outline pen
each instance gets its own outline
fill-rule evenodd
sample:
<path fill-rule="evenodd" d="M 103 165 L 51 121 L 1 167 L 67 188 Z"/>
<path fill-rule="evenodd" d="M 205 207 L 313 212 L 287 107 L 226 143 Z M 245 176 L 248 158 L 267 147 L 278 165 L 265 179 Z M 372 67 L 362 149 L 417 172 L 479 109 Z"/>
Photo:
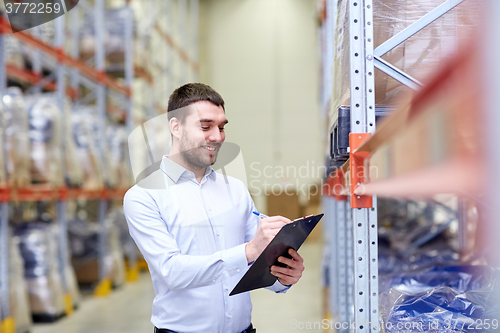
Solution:
<path fill-rule="evenodd" d="M 258 212 L 257 211 L 253 211 L 253 215 L 254 213 L 255 215 L 260 217 L 262 219 L 270 217 L 266 215 Z"/>

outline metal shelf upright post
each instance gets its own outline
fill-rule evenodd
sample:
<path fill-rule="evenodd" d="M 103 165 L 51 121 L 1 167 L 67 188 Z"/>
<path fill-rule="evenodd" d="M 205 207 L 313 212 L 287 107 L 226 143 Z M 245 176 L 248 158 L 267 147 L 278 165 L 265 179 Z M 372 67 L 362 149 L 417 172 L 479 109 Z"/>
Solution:
<path fill-rule="evenodd" d="M 108 202 L 104 196 L 99 197 L 98 218 L 98 222 L 100 227 L 99 238 L 99 253 L 98 268 L 99 284 L 94 293 L 97 296 L 105 296 L 109 294 L 111 290 L 111 282 L 107 275 L 105 257 L 107 250 L 107 231 L 105 223 L 107 207 Z M 98 117 L 99 121 L 98 125 L 99 145 L 99 156 L 103 178 L 104 186 L 108 184 L 108 171 L 106 165 L 106 149 L 107 145 L 106 134 L 107 121 L 106 110 L 106 88 L 102 80 L 98 80 L 96 88 L 96 104 Z M 104 20 L 105 6 L 105 0 L 95 0 L 94 5 L 95 56 L 95 69 L 100 75 L 104 75 L 105 71 L 105 43 L 104 39 L 105 33 L 105 24 Z"/>
<path fill-rule="evenodd" d="M 198 82 L 198 73 L 197 66 L 199 58 L 198 55 L 198 32 L 199 10 L 199 0 L 189 0 L 189 16 L 190 28 L 191 32 L 189 38 L 191 42 L 190 48 L 191 52 L 190 57 L 192 66 L 191 67 L 191 71 L 190 82 Z"/>
<path fill-rule="evenodd" d="M 355 187 L 359 186 L 368 175 L 364 161 L 352 156 L 360 141 L 375 132 L 375 107 L 373 49 L 373 5 L 372 0 L 349 0 L 349 42 L 351 113 L 351 133 L 350 137 L 351 165 L 350 170 L 351 194 Z M 378 324 L 378 253 L 376 197 L 351 195 L 351 204 L 353 245 L 354 285 L 353 295 L 355 332 L 377 332 L 380 328 Z"/>
<path fill-rule="evenodd" d="M 13 329 L 13 320 L 10 313 L 9 296 L 9 256 L 10 250 L 9 243 L 8 214 L 8 201 L 2 194 L 0 206 L 0 316 L 0 328 L 5 332 L 11 333 L 11 329 Z M 0 102 L 3 109 L 3 97 L 6 92 L 6 86 L 7 80 L 6 71 L 5 46 L 5 39 L 6 37 L 4 28 L 0 26 Z M 1 136 L 1 151 L 3 163 L 0 167 L 7 175 L 7 157 L 6 146 L 5 121 L 3 116 L 0 122 L 2 127 Z M 4 14 L 0 13 L 0 20 L 5 20 Z"/>
<path fill-rule="evenodd" d="M 125 51 L 124 53 L 125 67 L 125 85 L 127 92 L 125 107 L 126 117 L 125 121 L 128 134 L 132 132 L 134 124 L 133 115 L 132 90 L 134 75 L 133 44 L 133 12 L 131 7 L 130 0 L 126 0 L 126 9 L 128 17 L 125 21 L 124 31 L 125 43 L 124 47 Z M 130 236 L 128 239 L 129 244 L 127 253 L 128 261 L 128 270 L 127 279 L 129 282 L 137 280 L 137 272 L 138 272 L 135 248 L 135 244 L 132 238 Z M 155 105 L 152 97 L 151 99 L 151 105 Z M 130 171 L 131 169 L 131 164 L 127 164 Z M 150 0 L 148 5 L 153 4 Z"/>
<path fill-rule="evenodd" d="M 71 48 L 70 54 L 73 59 L 78 59 L 80 54 L 79 37 L 79 29 L 81 24 L 80 11 L 79 6 L 75 6 L 69 13 L 70 20 L 72 23 L 70 26 L 70 31 L 71 41 L 70 50 Z M 79 99 L 79 91 L 80 73 L 77 68 L 72 68 L 70 71 L 70 80 L 71 94 L 74 99 Z"/>
<path fill-rule="evenodd" d="M 175 49 L 173 44 L 167 42 L 165 45 L 167 49 L 166 66 L 169 75 L 167 78 L 166 92 L 166 96 L 170 96 L 176 86 L 175 73 L 174 67 L 176 62 L 175 59 Z M 166 0 L 165 3 L 166 31 L 167 34 L 173 34 L 174 27 L 173 16 L 173 0 Z"/>
<path fill-rule="evenodd" d="M 188 40 L 187 29 L 187 0 L 178 0 L 177 4 L 178 8 L 178 43 L 180 50 L 185 52 Z M 181 55 L 179 73 L 179 86 L 187 82 L 188 78 L 188 74 L 189 64 L 186 56 L 183 60 L 182 53 Z M 186 55 L 188 53 L 183 53 Z"/>
<path fill-rule="evenodd" d="M 8 224 L 8 204 L 2 201 L 0 208 L 0 251 L 1 249 L 0 258 L 0 302 L 2 318 L 0 318 L 0 328 L 2 328 L 4 333 L 13 333 L 14 324 L 10 309 L 9 298 L 9 275 L 8 271 L 9 267 L 9 260 L 10 248 Z"/>
<path fill-rule="evenodd" d="M 349 307 L 350 302 L 348 299 L 348 290 L 349 280 L 352 279 L 352 269 L 348 259 L 349 257 L 347 248 L 348 244 L 347 237 L 348 224 L 347 211 L 348 208 L 346 199 L 337 199 L 335 206 L 336 213 L 334 219 L 335 219 L 337 239 L 337 250 L 336 250 L 338 258 L 337 285 L 339 320 L 341 324 L 341 332 L 348 332 L 348 328 L 342 325 L 344 323 L 349 323 L 351 319 L 351 314 L 352 312 Z"/>
<path fill-rule="evenodd" d="M 33 72 L 38 81 L 41 77 L 42 73 L 41 52 L 38 50 L 34 49 L 32 50 L 31 51 L 31 57 Z M 38 26 L 33 28 L 33 34 L 36 38 L 40 38 L 41 36 L 41 28 L 42 27 Z M 41 93 L 42 89 L 42 87 L 38 84 L 33 87 L 34 93 Z"/>
<path fill-rule="evenodd" d="M 324 295 L 330 300 L 328 307 L 329 312 L 327 315 L 331 316 L 332 321 L 338 318 L 332 317 L 337 315 L 338 311 L 338 277 L 337 279 L 338 270 L 336 241 L 334 237 L 335 216 L 335 206 L 336 202 L 334 197 L 328 190 L 327 186 L 325 186 L 322 198 L 322 206 L 325 214 L 324 218 L 325 220 L 324 227 L 325 235 L 327 235 L 326 239 L 328 251 L 326 258 L 327 260 L 323 263 L 326 270 L 322 273 L 327 275 L 324 277 L 326 284 L 329 288 L 328 295 Z"/>
<path fill-rule="evenodd" d="M 66 64 L 64 60 L 65 56 L 65 16 L 60 16 L 54 20 L 55 28 L 55 47 L 59 53 L 57 60 L 56 77 L 56 92 L 57 102 L 63 123 L 60 133 L 62 139 L 60 148 L 62 159 L 61 166 L 62 174 L 66 180 L 67 176 L 66 163 L 66 131 L 68 130 L 64 124 L 66 124 L 66 117 L 70 116 L 66 114 Z M 67 251 L 68 247 L 68 235 L 66 213 L 67 201 L 65 195 L 58 198 L 56 205 L 56 217 L 59 230 L 59 253 L 58 257 L 59 261 L 59 267 L 64 295 L 65 309 L 67 316 L 73 312 L 73 301 L 71 298 L 69 290 L 70 290 L 69 284 L 66 278 L 66 265 L 70 262 L 69 255 Z"/>

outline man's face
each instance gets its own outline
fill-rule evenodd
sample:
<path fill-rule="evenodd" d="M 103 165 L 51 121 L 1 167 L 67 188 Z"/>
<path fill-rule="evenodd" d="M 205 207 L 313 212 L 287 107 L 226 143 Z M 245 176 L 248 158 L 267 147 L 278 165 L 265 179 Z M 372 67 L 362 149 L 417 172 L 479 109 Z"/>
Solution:
<path fill-rule="evenodd" d="M 221 106 L 217 106 L 207 101 L 201 101 L 194 103 L 196 112 L 193 112 L 185 118 L 185 122 L 182 125 L 182 134 L 179 143 L 180 154 L 186 162 L 196 168 L 204 168 L 215 163 L 221 145 L 225 139 L 224 127 L 228 122 L 225 116 L 225 112 Z"/>

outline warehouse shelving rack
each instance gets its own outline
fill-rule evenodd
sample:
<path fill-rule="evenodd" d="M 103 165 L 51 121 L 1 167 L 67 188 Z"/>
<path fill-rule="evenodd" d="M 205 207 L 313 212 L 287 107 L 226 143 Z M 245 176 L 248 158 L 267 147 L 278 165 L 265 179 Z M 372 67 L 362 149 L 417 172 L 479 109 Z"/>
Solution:
<path fill-rule="evenodd" d="M 165 59 L 165 63 L 156 62 L 154 65 L 158 70 L 156 78 L 161 81 L 160 90 L 156 93 L 161 96 L 168 97 L 173 91 L 177 87 L 188 82 L 197 82 L 199 74 L 198 49 L 198 26 L 199 4 L 199 0 L 180 0 L 176 2 L 172 0 L 163 1 L 161 0 L 154 0 L 158 11 L 154 15 L 166 18 L 161 20 L 154 16 L 151 24 L 152 32 L 152 36 L 157 42 L 156 50 L 161 54 L 163 59 Z M 167 106 L 167 98 L 155 99 L 160 103 L 154 106 L 159 113 L 166 112 Z M 177 13 L 177 21 L 175 18 L 175 13 Z M 186 23 L 189 22 L 189 29 Z"/>
<path fill-rule="evenodd" d="M 153 5 L 161 11 L 154 11 L 151 33 L 156 32 L 161 37 L 156 40 L 162 42 L 146 47 L 164 50 L 147 56 L 162 71 L 157 71 L 148 63 L 134 63 L 133 56 L 134 45 L 132 16 L 125 20 L 124 63 L 121 70 L 123 76 L 116 75 L 107 67 L 104 40 L 104 17 L 106 0 L 95 0 L 91 3 L 85 0 L 81 0 L 69 13 L 54 20 L 55 38 L 52 44 L 39 39 L 39 27 L 13 34 L 6 16 L 0 16 L 0 97 L 6 92 L 7 78 L 30 84 L 36 93 L 43 89 L 56 92 L 59 106 L 63 110 L 65 96 L 69 96 L 73 102 L 85 105 L 95 100 L 100 120 L 99 135 L 105 139 L 106 113 L 123 110 L 123 115 L 129 134 L 137 123 L 143 121 L 144 117 L 135 115 L 134 110 L 142 110 L 150 118 L 165 111 L 167 98 L 176 85 L 186 83 L 188 79 L 196 80 L 199 67 L 197 60 L 197 42 L 198 0 L 189 0 L 189 12 L 186 0 L 149 0 L 150 6 L 146 15 L 150 16 Z M 61 235 L 59 241 L 61 250 L 67 248 L 67 223 L 64 215 L 67 201 L 76 199 L 99 200 L 99 223 L 103 228 L 108 200 L 121 200 L 127 189 L 111 188 L 88 190 L 77 188 L 34 185 L 21 188 L 10 188 L 5 186 L 0 189 L 0 332 L 13 333 L 16 327 L 9 308 L 8 260 L 9 256 L 8 203 L 12 201 L 29 201 L 52 200 L 57 201 L 57 221 Z M 87 61 L 79 60 L 79 30 L 82 25 L 82 12 L 95 14 L 95 56 Z M 31 48 L 32 71 L 6 63 L 4 43 L 7 34 Z M 99 284 L 93 294 L 102 296 L 110 293 L 110 282 L 106 277 L 103 261 L 106 235 L 101 231 L 100 236 Z M 133 101 L 133 83 L 137 80 L 144 82 L 146 91 L 157 91 L 156 95 L 148 95 L 148 104 L 144 105 Z M 134 253 L 128 253 L 129 267 L 128 277 L 133 280 L 137 275 Z M 46 58 L 56 63 L 50 75 L 42 77 L 42 67 Z M 66 251 L 61 251 L 59 257 L 61 273 L 68 260 Z M 177 31 L 172 24 L 175 17 L 173 11 L 175 3 L 180 17 Z M 102 162 L 106 147 L 106 140 L 100 140 L 99 154 Z M 128 14 L 132 15 L 132 4 L 130 0 L 118 0 L 127 7 Z M 85 96 L 79 96 L 80 85 L 91 91 Z M 72 312 L 71 299 L 66 296 L 67 314 Z M 63 286 L 68 296 L 67 282 L 63 280 Z M 65 27 L 65 20 L 71 21 L 71 26 Z M 175 65 L 182 76 L 175 75 Z M 192 27 L 188 34 L 188 17 Z"/>
<path fill-rule="evenodd" d="M 330 215 L 327 219 L 327 223 L 333 225 L 330 243 L 330 281 L 336 290 L 331 289 L 331 310 L 340 325 L 339 330 L 344 331 L 355 328 L 357 332 L 375 331 L 369 325 L 378 321 L 378 301 L 377 226 L 376 198 L 361 196 L 336 196 L 334 190 L 338 176 L 328 182 L 330 195 L 335 195 L 335 199 L 324 197 L 324 204 L 332 208 Z M 375 111 L 373 45 L 373 6 L 371 0 L 348 0 L 349 18 L 351 114 L 351 133 L 356 133 L 351 144 L 357 144 L 375 131 Z M 358 163 L 351 168 L 355 171 L 358 166 L 363 167 L 363 160 L 351 159 L 351 163 Z M 327 12 L 332 13 L 335 2 L 327 1 Z M 362 179 L 357 179 L 353 182 L 362 183 Z"/>
<path fill-rule="evenodd" d="M 131 92 L 130 88 L 133 75 L 130 71 L 132 52 L 131 45 L 126 46 L 125 57 L 127 62 L 125 86 L 119 83 L 104 72 L 104 49 L 102 31 L 104 7 L 104 0 L 95 0 L 95 15 L 101 18 L 96 20 L 96 30 L 102 33 L 97 35 L 95 68 L 78 59 L 78 39 L 73 40 L 73 51 L 71 56 L 65 53 L 65 16 L 54 19 L 55 33 L 54 45 L 50 45 L 40 40 L 35 36 L 25 31 L 13 33 L 5 16 L 0 17 L 0 96 L 4 95 L 8 76 L 33 83 L 40 90 L 46 85 L 48 89 L 56 91 L 59 108 L 63 111 L 66 94 L 74 99 L 78 99 L 78 82 L 90 83 L 97 92 L 96 97 L 101 119 L 100 124 L 100 133 L 103 138 L 106 121 L 106 88 L 114 91 L 125 96 L 127 100 L 126 112 L 127 122 L 131 127 Z M 60 231 L 59 246 L 61 250 L 59 254 L 59 264 L 65 298 L 66 313 L 70 314 L 73 309 L 73 303 L 69 294 L 68 284 L 65 280 L 65 267 L 69 260 L 68 255 L 65 250 L 67 246 L 67 222 L 65 216 L 67 200 L 76 198 L 99 199 L 101 207 L 99 221 L 103 226 L 105 215 L 105 205 L 109 199 L 122 197 L 125 191 L 121 189 L 104 189 L 96 191 L 88 191 L 81 189 L 71 189 L 64 186 L 59 187 L 45 186 L 31 186 L 23 188 L 11 188 L 5 187 L 1 189 L 1 222 L 0 242 L 2 249 L 0 256 L 0 271 L 2 319 L 3 332 L 15 332 L 14 319 L 10 316 L 9 301 L 8 261 L 9 256 L 8 213 L 8 201 L 26 201 L 55 200 L 57 204 L 57 221 Z M 35 49 L 34 72 L 6 65 L 4 55 L 4 38 L 7 33 L 26 45 Z M 41 68 L 40 59 L 43 55 L 56 60 L 57 65 L 53 72 L 55 76 L 55 84 L 49 79 L 40 78 Z M 72 69 L 73 80 L 71 88 L 66 88 L 67 67 Z M 101 284 L 108 285 L 105 277 L 104 266 L 101 261 L 99 270 Z M 106 250 L 104 246 L 105 235 L 101 232 L 100 252 L 102 257 Z M 102 286 L 95 290 L 101 294 L 107 293 L 110 289 Z M 100 140 L 102 144 L 100 148 L 102 161 L 105 140 Z M 78 11 L 77 6 L 71 14 L 74 18 Z M 132 38 L 131 28 L 125 31 Z M 80 75 L 84 76 L 87 80 L 79 80 Z M 64 153 L 64 147 L 60 147 Z"/>
<path fill-rule="evenodd" d="M 482 69 L 478 54 L 481 46 L 471 42 L 440 66 L 439 70 L 425 85 L 383 60 L 381 56 L 436 20 L 463 1 L 448 0 L 404 30 L 374 49 L 373 44 L 373 4 L 371 0 L 337 0 L 347 2 L 349 15 L 349 39 L 351 128 L 349 160 L 341 167 L 333 169 L 324 187 L 323 205 L 326 212 L 325 216 L 329 229 L 328 247 L 329 251 L 328 270 L 330 285 L 330 310 L 334 318 L 332 327 L 341 332 L 376 332 L 380 330 L 378 309 L 377 195 L 392 196 L 422 196 L 427 197 L 440 193 L 454 193 L 460 195 L 479 193 L 484 188 L 485 180 L 481 178 L 484 152 L 480 150 L 482 137 L 478 115 L 470 111 L 481 105 L 478 70 Z M 410 102 L 403 103 L 375 130 L 374 67 L 416 91 Z M 459 239 L 464 237 L 464 216 L 458 212 L 460 224 Z M 408 148 L 413 141 L 419 149 L 412 150 L 411 156 L 404 153 L 405 143 Z M 334 1 L 326 1 L 327 13 L 338 4 Z M 328 47 L 323 46 L 323 57 L 328 56 Z M 499 79 L 495 77 L 495 88 L 500 88 Z M 332 61 L 333 57 L 326 57 L 326 61 Z M 428 137 L 422 138 L 422 133 L 427 133 Z M 324 73 L 324 78 L 328 79 L 328 73 Z M 326 22 L 325 27 L 332 26 Z"/>

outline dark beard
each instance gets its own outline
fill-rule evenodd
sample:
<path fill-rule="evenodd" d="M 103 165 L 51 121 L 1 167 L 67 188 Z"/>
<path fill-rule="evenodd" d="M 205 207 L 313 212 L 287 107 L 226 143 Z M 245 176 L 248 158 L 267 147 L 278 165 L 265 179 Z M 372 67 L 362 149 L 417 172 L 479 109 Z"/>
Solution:
<path fill-rule="evenodd" d="M 198 149 L 204 149 L 200 147 L 196 148 L 182 151 L 181 149 L 180 153 L 184 161 L 189 165 L 195 169 L 200 169 L 208 167 L 209 165 L 213 165 L 213 163 L 208 162 L 208 163 L 204 161 L 202 157 L 195 151 Z M 216 159 L 217 158 L 214 158 L 214 164 Z"/>

